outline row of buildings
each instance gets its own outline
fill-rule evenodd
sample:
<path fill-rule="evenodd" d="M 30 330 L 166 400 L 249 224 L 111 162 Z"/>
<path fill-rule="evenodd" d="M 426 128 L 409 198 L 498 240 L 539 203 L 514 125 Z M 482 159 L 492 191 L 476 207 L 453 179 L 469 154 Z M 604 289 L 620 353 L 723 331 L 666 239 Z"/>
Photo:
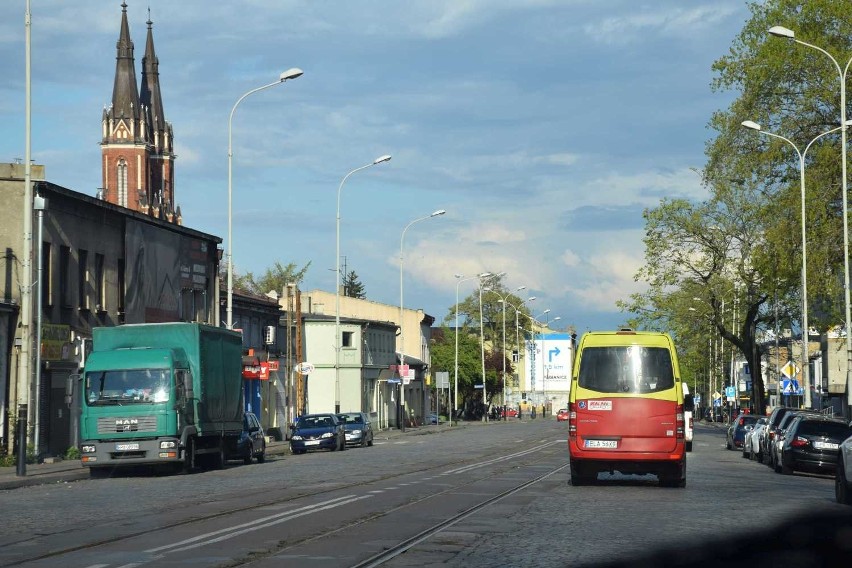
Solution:
<path fill-rule="evenodd" d="M 16 422 L 25 404 L 31 444 L 38 455 L 60 455 L 76 443 L 74 380 L 91 348 L 92 328 L 142 322 L 189 321 L 220 325 L 227 300 L 219 278 L 223 239 L 185 226 L 181 209 L 176 201 L 174 131 L 165 114 L 152 23 L 149 16 L 139 82 L 126 4 L 122 1 L 111 102 L 101 114 L 101 163 L 91 165 L 101 170 L 102 184 L 93 197 L 49 182 L 43 166 L 14 163 L 0 164 L 0 240 L 3 278 L 0 287 L 0 443 L 7 452 L 12 450 Z M 243 372 L 246 408 L 255 412 L 273 433 L 281 433 L 297 413 L 312 410 L 362 410 L 373 413 L 380 427 L 396 425 L 400 397 L 421 421 L 428 412 L 427 384 L 429 333 L 434 318 L 418 310 L 403 310 L 406 346 L 398 346 L 399 308 L 344 297 L 341 306 L 339 372 L 336 368 L 334 294 L 320 291 L 304 293 L 293 285 L 266 297 L 233 292 L 233 328 L 242 330 L 244 350 Z M 387 382 L 393 366 L 400 363 L 398 352 L 404 352 L 409 371 L 401 388 Z M 32 321 L 26 321 L 24 302 L 32 306 Z M 311 373 L 300 373 L 311 360 L 315 362 Z"/>

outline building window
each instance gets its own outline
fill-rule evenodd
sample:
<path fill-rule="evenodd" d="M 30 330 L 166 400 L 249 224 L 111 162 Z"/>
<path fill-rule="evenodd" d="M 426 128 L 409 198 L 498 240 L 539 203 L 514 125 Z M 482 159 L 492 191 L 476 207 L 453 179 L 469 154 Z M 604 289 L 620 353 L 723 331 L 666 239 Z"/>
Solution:
<path fill-rule="evenodd" d="M 121 257 L 117 262 L 117 309 L 119 315 L 123 315 L 125 311 L 125 260 Z"/>
<path fill-rule="evenodd" d="M 95 275 L 96 297 L 96 310 L 100 312 L 106 311 L 106 286 L 104 264 L 104 255 L 100 254 L 95 254 Z"/>
<path fill-rule="evenodd" d="M 70 249 L 68 246 L 60 245 L 59 272 L 59 283 L 60 305 L 65 308 L 69 308 L 73 306 L 71 296 L 70 256 Z"/>
<path fill-rule="evenodd" d="M 352 347 L 353 337 L 353 332 L 347 331 L 343 331 L 342 334 L 342 347 Z"/>
<path fill-rule="evenodd" d="M 51 259 L 52 251 L 51 244 L 47 242 L 43 242 L 42 247 L 42 275 L 40 281 L 41 297 L 43 306 L 53 306 L 53 298 L 51 264 Z"/>
<path fill-rule="evenodd" d="M 78 307 L 82 310 L 89 310 L 89 285 L 90 279 L 88 267 L 88 251 L 81 248 L 78 252 L 78 270 L 77 275 Z"/>
<path fill-rule="evenodd" d="M 118 204 L 124 207 L 128 207 L 127 203 L 128 197 L 127 193 L 128 181 L 128 169 L 126 161 L 122 158 L 118 160 L 117 171 L 117 194 Z"/>

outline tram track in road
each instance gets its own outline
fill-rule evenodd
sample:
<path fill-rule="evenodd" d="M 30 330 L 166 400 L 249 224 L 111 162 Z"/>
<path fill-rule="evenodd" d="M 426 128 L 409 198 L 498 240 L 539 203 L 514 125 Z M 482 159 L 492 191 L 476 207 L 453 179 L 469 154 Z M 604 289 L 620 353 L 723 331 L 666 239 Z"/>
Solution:
<path fill-rule="evenodd" d="M 286 497 L 260 499 L 249 504 L 221 507 L 215 511 L 164 522 L 160 511 L 152 511 L 137 522 L 120 525 L 110 524 L 111 535 L 85 540 L 85 533 L 81 533 L 81 540 L 69 537 L 68 532 L 37 535 L 14 542 L 20 550 L 39 551 L 31 555 L 27 552 L 19 556 L 9 551 L 0 556 L 0 566 L 21 566 L 37 562 L 41 565 L 61 565 L 61 559 L 66 556 L 94 556 L 99 549 L 125 549 L 131 541 L 139 542 L 144 540 L 164 542 L 161 535 L 203 533 L 205 525 L 218 523 L 227 525 L 229 518 L 251 519 L 254 512 L 268 510 L 297 509 L 312 500 L 321 501 L 327 497 L 334 499 L 333 494 L 363 495 L 359 499 L 370 499 L 368 489 L 378 486 L 386 487 L 381 491 L 389 491 L 398 486 L 412 485 L 403 478 L 432 479 L 436 484 L 442 479 L 452 479 L 447 488 L 405 502 L 375 514 L 366 515 L 322 534 L 315 534 L 295 540 L 286 540 L 271 548 L 256 550 L 246 556 L 237 556 L 231 561 L 219 566 L 248 566 L 260 559 L 278 554 L 283 550 L 319 540 L 399 511 L 414 507 L 429 499 L 461 490 L 477 482 L 486 481 L 516 469 L 522 463 L 528 465 L 540 460 L 535 455 L 560 441 L 552 441 L 519 451 L 509 452 L 483 460 L 482 456 L 465 459 L 445 459 L 439 462 L 427 462 L 369 479 L 323 487 L 316 491 L 289 492 Z M 191 546 L 173 546 L 173 548 L 148 546 L 142 550 L 153 556 Z M 490 498 L 469 509 L 467 516 L 488 505 Z M 209 540 L 225 541 L 230 537 L 224 534 Z M 471 472 L 475 472 L 474 479 L 458 482 Z M 252 492 L 252 497 L 260 497 L 264 492 Z M 253 527 L 242 527 L 243 534 Z M 305 511 L 304 515 L 313 515 L 315 511 Z M 263 531 L 263 522 L 255 527 Z M 522 490 L 521 483 L 515 490 Z M 433 534 L 437 527 L 432 527 Z"/>
<path fill-rule="evenodd" d="M 444 521 L 437 523 L 418 534 L 400 543 L 396 546 L 382 552 L 364 561 L 354 565 L 350 568 L 372 568 L 380 566 L 406 552 L 413 547 L 452 526 L 484 508 L 519 492 L 567 468 L 570 464 L 566 462 L 560 466 L 534 479 L 520 484 L 512 489 L 506 490 L 491 498 L 487 499 Z"/>

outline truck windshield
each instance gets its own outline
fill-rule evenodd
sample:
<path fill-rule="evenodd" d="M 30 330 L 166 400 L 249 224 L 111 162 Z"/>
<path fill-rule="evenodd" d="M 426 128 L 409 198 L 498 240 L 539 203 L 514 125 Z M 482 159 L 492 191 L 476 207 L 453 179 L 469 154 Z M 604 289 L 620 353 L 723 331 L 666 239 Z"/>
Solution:
<path fill-rule="evenodd" d="M 139 369 L 133 370 L 97 371 L 86 373 L 85 393 L 86 401 L 89 406 L 95 406 L 160 403 L 168 401 L 170 388 L 169 373 L 168 369 Z"/>

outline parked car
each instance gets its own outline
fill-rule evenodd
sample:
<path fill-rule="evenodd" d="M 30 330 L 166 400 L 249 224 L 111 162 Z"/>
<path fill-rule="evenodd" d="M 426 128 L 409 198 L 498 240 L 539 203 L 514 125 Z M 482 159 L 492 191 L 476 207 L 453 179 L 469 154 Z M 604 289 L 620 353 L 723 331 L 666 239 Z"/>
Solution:
<path fill-rule="evenodd" d="M 503 411 L 502 415 L 509 418 L 516 418 L 518 415 L 518 410 L 514 408 L 507 408 Z"/>
<path fill-rule="evenodd" d="M 759 447 L 758 452 L 761 463 L 765 463 L 770 464 L 771 449 L 771 445 L 776 435 L 776 431 L 780 422 L 783 418 L 785 414 L 796 410 L 795 408 L 787 407 L 777 407 L 770 413 L 766 427 L 763 431 L 759 440 Z"/>
<path fill-rule="evenodd" d="M 836 501 L 841 504 L 852 505 L 852 437 L 849 437 L 839 445 L 837 456 L 837 466 L 835 476 L 835 493 Z"/>
<path fill-rule="evenodd" d="M 787 430 L 793 419 L 800 415 L 806 414 L 813 416 L 822 417 L 821 413 L 814 411 L 797 409 L 784 414 L 776 429 L 774 436 L 770 443 L 769 450 L 769 464 L 772 469 L 778 473 L 781 473 L 780 458 L 785 442 L 785 438 Z"/>
<path fill-rule="evenodd" d="M 564 408 L 559 410 L 558 411 L 556 415 L 556 420 L 559 421 L 568 421 L 569 415 L 569 413 L 568 409 Z"/>
<path fill-rule="evenodd" d="M 743 448 L 743 458 L 758 459 L 759 445 L 759 438 L 762 432 L 765 428 L 769 418 L 761 415 L 754 424 L 752 430 L 746 433 L 744 437 Z"/>
<path fill-rule="evenodd" d="M 266 440 L 265 433 L 256 415 L 250 412 L 245 412 L 243 418 L 243 428 L 237 443 L 237 454 L 243 458 L 245 464 L 250 464 L 255 458 L 259 464 L 265 462 L 266 444 Z"/>
<path fill-rule="evenodd" d="M 730 450 L 741 449 L 744 443 L 744 436 L 752 430 L 759 417 L 751 414 L 741 414 L 734 420 L 727 430 L 726 441 L 726 448 Z"/>
<path fill-rule="evenodd" d="M 846 420 L 837 418 L 831 418 L 802 414 L 794 419 L 787 428 L 783 450 L 780 455 L 778 472 L 788 475 L 798 470 L 816 473 L 834 473 L 837 466 L 839 444 L 852 435 L 852 428 Z"/>
<path fill-rule="evenodd" d="M 347 445 L 372 446 L 374 435 L 371 422 L 368 415 L 363 412 L 338 413 L 337 416 L 343 423 L 345 434 L 345 441 Z"/>
<path fill-rule="evenodd" d="M 712 407 L 706 409 L 704 417 L 705 421 L 710 422 L 725 422 L 727 418 L 727 413 L 720 407 Z"/>
<path fill-rule="evenodd" d="M 299 417 L 291 427 L 292 434 L 290 441 L 291 450 L 293 454 L 304 454 L 307 450 L 320 449 L 327 449 L 331 451 L 344 450 L 346 446 L 344 425 L 335 414 L 308 414 Z"/>

